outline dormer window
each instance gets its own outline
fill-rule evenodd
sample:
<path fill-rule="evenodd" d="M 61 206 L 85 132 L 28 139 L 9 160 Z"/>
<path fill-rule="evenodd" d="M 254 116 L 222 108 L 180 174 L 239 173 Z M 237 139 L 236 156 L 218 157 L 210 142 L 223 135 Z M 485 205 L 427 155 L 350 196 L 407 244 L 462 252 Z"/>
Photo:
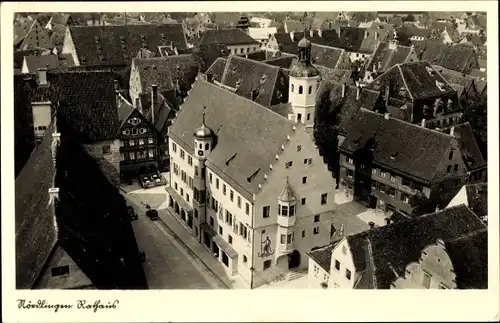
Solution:
<path fill-rule="evenodd" d="M 426 67 L 426 71 L 427 71 L 429 75 L 434 76 L 435 74 L 435 73 L 434 69 L 430 67 Z"/>
<path fill-rule="evenodd" d="M 439 90 L 443 92 L 445 91 L 444 84 L 436 80 L 435 85 L 436 83 L 436 85 L 439 89 Z"/>

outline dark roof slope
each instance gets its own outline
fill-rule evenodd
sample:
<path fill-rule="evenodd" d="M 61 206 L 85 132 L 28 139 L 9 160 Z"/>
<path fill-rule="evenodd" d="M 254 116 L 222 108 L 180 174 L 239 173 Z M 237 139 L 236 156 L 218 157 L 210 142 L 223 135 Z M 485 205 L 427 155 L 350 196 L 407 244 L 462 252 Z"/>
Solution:
<path fill-rule="evenodd" d="M 476 184 L 470 184 L 466 185 L 466 192 L 468 203 L 469 208 L 473 211 L 480 217 L 486 216 L 488 213 L 488 194 L 487 183 L 480 183 Z"/>
<path fill-rule="evenodd" d="M 172 41 L 178 50 L 183 50 L 187 49 L 187 44 L 182 25 L 180 24 L 167 24 L 161 25 L 145 24 L 143 25 L 129 25 L 119 26 L 115 25 L 95 26 L 70 26 L 70 32 L 80 64 L 85 65 L 105 65 L 127 63 L 136 55 L 141 48 L 155 49 L 163 45 L 170 45 Z"/>
<path fill-rule="evenodd" d="M 42 270 L 49 257 L 51 252 L 57 241 L 58 235 L 57 226 L 55 220 L 55 210 L 53 205 L 49 205 L 49 188 L 54 187 L 55 165 L 53 161 L 51 149 L 53 126 L 47 128 L 47 134 L 37 148 L 30 157 L 15 181 L 15 219 L 16 241 L 16 287 L 20 289 L 28 289 L 32 287 L 36 279 Z"/>
<path fill-rule="evenodd" d="M 350 129 L 340 149 L 351 154 L 364 147 L 373 138 L 376 144 L 373 150 L 373 161 L 385 167 L 411 175 L 418 179 L 426 181 L 432 181 L 442 160 L 448 152 L 454 139 L 452 136 L 409 123 L 390 117 L 386 119 L 384 115 L 366 110 L 362 108 L 353 121 Z"/>
<path fill-rule="evenodd" d="M 482 156 L 477 142 L 473 133 L 472 128 L 468 122 L 462 124 L 454 126 L 454 137 L 457 138 L 461 154 L 468 171 L 473 171 L 480 168 L 486 166 L 486 163 Z"/>
<path fill-rule="evenodd" d="M 436 243 L 437 239 L 441 239 L 447 244 L 458 238 L 464 238 L 470 234 L 486 228 L 483 222 L 468 208 L 464 204 L 408 220 L 395 222 L 389 225 L 378 227 L 365 232 L 348 237 L 349 244 L 353 243 L 354 249 L 352 253 L 360 256 L 370 252 L 373 264 L 365 263 L 361 268 L 371 267 L 372 275 L 363 274 L 361 280 L 365 280 L 364 286 L 367 280 L 378 289 L 388 289 L 392 283 L 400 276 L 404 277 L 407 265 L 413 262 L 418 262 L 423 250 L 430 245 Z M 475 259 L 484 257 L 485 250 L 474 249 L 478 251 Z M 456 253 L 452 251 L 450 255 L 454 264 L 461 260 L 454 258 Z M 457 267 L 457 283 L 463 278 L 458 275 L 464 273 Z M 469 266 L 469 259 L 461 259 L 468 261 L 460 266 Z M 372 248 L 365 248 L 369 244 Z"/>
<path fill-rule="evenodd" d="M 331 262 L 332 252 L 334 248 L 336 245 L 332 244 L 325 247 L 313 250 L 307 253 L 309 257 L 310 257 L 320 266 L 328 273 L 330 273 Z"/>
<path fill-rule="evenodd" d="M 211 44 L 207 45 L 195 47 L 193 51 L 193 55 L 199 63 L 199 69 L 202 74 L 219 58 L 223 58 L 229 56 L 229 50 L 226 45 L 218 44 Z"/>
<path fill-rule="evenodd" d="M 91 143 L 106 140 L 115 139 L 119 128 L 114 82 L 117 77 L 116 73 L 100 71 L 72 72 L 65 71 L 61 72 L 47 72 L 48 86 L 39 86 L 35 75 L 28 80 L 29 88 L 28 95 L 32 102 L 50 102 L 57 107 L 57 114 L 59 123 L 71 128 L 81 143 Z"/>
<path fill-rule="evenodd" d="M 85 148 L 73 140 L 71 130 L 67 131 L 61 130 L 61 142 L 57 156 L 57 171 L 55 181 L 55 185 L 60 189 L 58 202 L 56 206 L 56 215 L 59 234 L 58 242 L 94 284 L 97 289 L 147 289 L 147 282 L 139 256 L 139 251 L 128 215 L 124 198 L 120 194 L 118 190 L 101 171 L 102 167 L 95 159 L 86 152 Z"/>
<path fill-rule="evenodd" d="M 208 69 L 205 73 L 207 75 L 211 75 L 213 80 L 220 82 L 222 81 L 222 77 L 226 68 L 227 60 L 226 58 L 218 58 Z"/>
<path fill-rule="evenodd" d="M 410 54 L 411 52 L 411 47 L 403 46 L 398 45 L 396 49 L 389 49 L 389 44 L 386 42 L 380 42 L 369 62 L 366 68 L 369 71 L 373 71 L 374 66 L 378 70 L 384 71 L 393 66 L 397 64 L 404 63 Z M 378 67 L 380 63 L 380 68 Z"/>
<path fill-rule="evenodd" d="M 313 64 L 322 66 L 334 69 L 344 53 L 342 49 L 321 45 L 312 44 L 311 49 L 311 59 Z"/>
<path fill-rule="evenodd" d="M 474 232 L 467 236 L 461 237 L 451 241 L 445 244 L 453 264 L 455 273 L 457 274 L 456 283 L 458 289 L 488 289 L 488 238 L 487 229 L 483 229 Z"/>
<path fill-rule="evenodd" d="M 159 90 L 166 90 L 175 88 L 178 80 L 186 87 L 189 88 L 198 73 L 198 64 L 193 55 L 187 54 L 183 55 L 177 55 L 164 57 L 144 58 L 135 58 L 132 63 L 137 67 L 140 77 L 141 86 L 144 91 L 149 91 L 151 85 L 156 84 Z"/>
<path fill-rule="evenodd" d="M 420 59 L 434 65 L 438 65 L 448 69 L 463 72 L 469 68 L 468 64 L 471 57 L 477 60 L 474 50 L 474 48 L 468 46 L 456 45 L 434 44 L 428 42 L 424 42 L 421 47 L 418 48 L 417 52 L 421 55 Z"/>
<path fill-rule="evenodd" d="M 260 43 L 252 38 L 247 34 L 240 29 L 236 28 L 232 29 L 226 29 L 206 30 L 200 42 L 200 46 L 212 44 L 233 45 L 249 45 L 251 44 L 260 45 Z"/>
<path fill-rule="evenodd" d="M 346 135 L 350 130 L 356 116 L 362 107 L 363 108 L 369 110 L 373 110 L 376 106 L 380 93 L 376 91 L 361 88 L 359 98 L 357 98 L 358 89 L 354 86 L 344 85 L 344 83 L 337 83 L 333 81 L 325 81 L 320 87 L 317 93 L 323 93 L 328 92 L 329 104 L 329 113 L 336 115 L 336 124 L 340 134 Z M 344 97 L 342 97 L 342 87 L 345 86 L 345 90 Z M 318 94 L 318 98 L 323 96 L 323 94 Z"/>
<path fill-rule="evenodd" d="M 71 54 L 62 54 L 58 55 L 52 55 L 30 56 L 26 56 L 25 59 L 28 69 L 30 73 L 36 72 L 38 69 L 45 68 L 56 68 L 61 67 L 61 68 L 74 66 L 75 65 Z"/>
<path fill-rule="evenodd" d="M 253 91 L 256 95 L 255 101 L 264 106 L 268 106 L 280 103 L 287 102 L 288 96 L 288 78 L 281 73 L 279 67 L 272 66 L 258 61 L 247 59 L 237 56 L 231 56 L 227 61 L 221 81 L 222 84 L 236 89 L 235 93 L 251 100 Z"/>
<path fill-rule="evenodd" d="M 202 119 L 203 107 L 206 107 L 206 125 L 215 131 L 217 143 L 206 161 L 217 174 L 231 185 L 240 187 L 246 198 L 251 198 L 253 193 L 257 193 L 259 184 L 264 183 L 264 172 L 275 159 L 276 154 L 281 149 L 281 145 L 286 142 L 287 135 L 293 132 L 293 123 L 268 109 L 254 102 L 213 84 L 199 80 L 194 86 L 169 130 L 169 136 L 188 151 L 192 151 L 193 132 Z M 230 163 L 226 163 L 230 157 L 234 157 Z"/>
<path fill-rule="evenodd" d="M 454 90 L 446 81 L 428 62 L 410 62 L 394 66 L 378 77 L 366 87 L 375 90 L 384 90 L 388 83 L 391 85 L 391 93 L 398 93 L 403 87 L 411 100 L 415 100 L 437 96 L 440 96 L 452 93 Z M 437 85 L 440 84 L 442 89 Z"/>

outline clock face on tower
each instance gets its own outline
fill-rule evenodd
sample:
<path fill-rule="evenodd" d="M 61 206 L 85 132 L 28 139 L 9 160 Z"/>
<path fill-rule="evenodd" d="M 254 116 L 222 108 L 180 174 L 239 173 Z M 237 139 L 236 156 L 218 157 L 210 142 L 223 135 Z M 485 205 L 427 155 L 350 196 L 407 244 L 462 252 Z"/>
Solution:
<path fill-rule="evenodd" d="M 201 151 L 198 151 L 198 155 L 201 156 L 203 156 L 203 151 L 199 150 Z"/>

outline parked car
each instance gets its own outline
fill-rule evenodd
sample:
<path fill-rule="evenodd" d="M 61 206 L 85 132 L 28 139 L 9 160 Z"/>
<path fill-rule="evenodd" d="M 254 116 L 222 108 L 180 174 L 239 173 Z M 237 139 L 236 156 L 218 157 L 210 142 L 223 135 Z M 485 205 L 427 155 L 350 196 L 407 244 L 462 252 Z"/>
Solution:
<path fill-rule="evenodd" d="M 139 176 L 139 181 L 142 188 L 151 188 L 155 186 L 155 184 L 151 176 L 146 174 L 147 175 L 143 175 Z"/>
<path fill-rule="evenodd" d="M 150 174 L 151 177 L 156 186 L 162 185 L 166 185 L 166 181 L 165 177 L 158 172 Z"/>
<path fill-rule="evenodd" d="M 158 220 L 159 216 L 158 218 L 158 211 L 154 209 L 148 209 L 146 212 L 146 216 L 148 216 L 151 220 L 156 221 L 154 220 Z"/>
<path fill-rule="evenodd" d="M 135 212 L 132 206 L 127 206 L 128 215 L 130 216 L 131 220 L 137 220 L 138 218 L 138 214 L 136 213 Z"/>

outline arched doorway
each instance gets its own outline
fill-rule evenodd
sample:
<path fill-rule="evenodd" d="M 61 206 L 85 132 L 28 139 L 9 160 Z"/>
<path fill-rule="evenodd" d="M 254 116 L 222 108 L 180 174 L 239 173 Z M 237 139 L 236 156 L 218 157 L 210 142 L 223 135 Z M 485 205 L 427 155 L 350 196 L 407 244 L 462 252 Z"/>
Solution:
<path fill-rule="evenodd" d="M 300 260 L 301 256 L 299 251 L 298 250 L 294 250 L 289 256 L 288 254 L 288 268 L 290 269 L 298 267 L 300 264 Z"/>

